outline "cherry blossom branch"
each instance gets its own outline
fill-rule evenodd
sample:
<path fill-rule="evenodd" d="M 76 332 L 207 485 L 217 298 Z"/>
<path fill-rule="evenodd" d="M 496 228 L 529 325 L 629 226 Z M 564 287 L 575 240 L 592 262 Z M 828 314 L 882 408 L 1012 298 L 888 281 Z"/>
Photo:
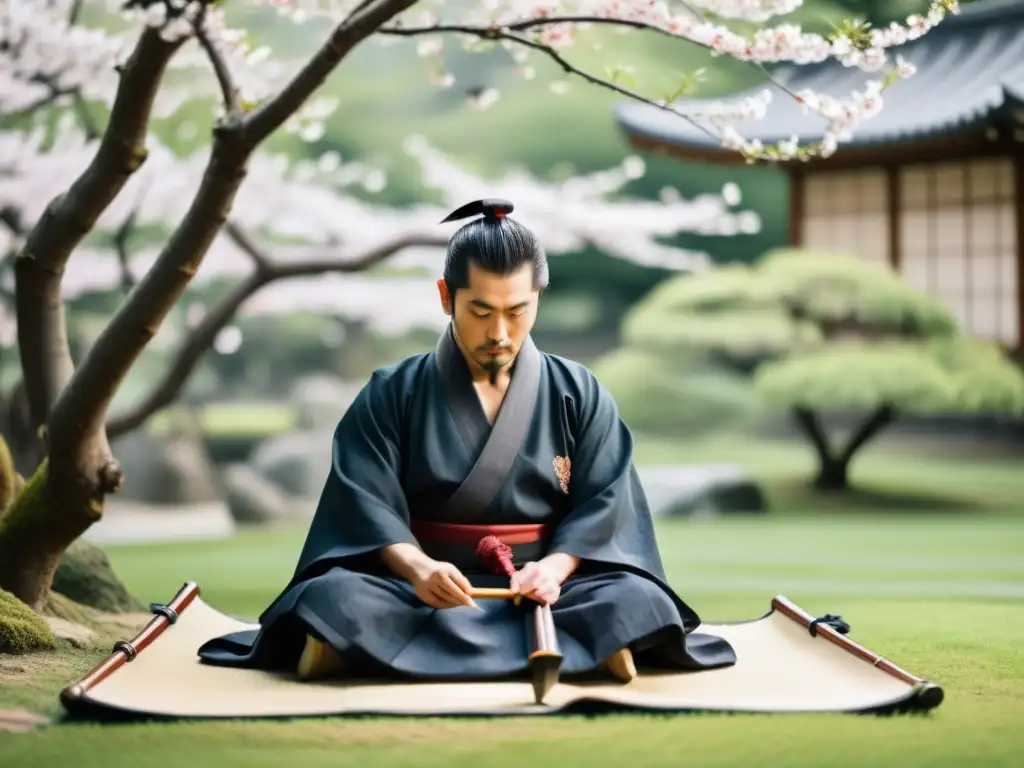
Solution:
<path fill-rule="evenodd" d="M 22 224 L 20 211 L 12 206 L 4 206 L 0 211 L 0 221 L 14 236 L 19 236 L 24 234 L 24 228 Z"/>
<path fill-rule="evenodd" d="M 395 16 L 415 4 L 416 0 L 383 0 L 376 4 L 363 4 L 336 27 L 327 40 L 291 80 L 279 93 L 244 119 L 244 130 L 247 141 L 254 146 L 278 129 L 293 115 L 298 112 L 311 95 L 318 89 L 352 48 L 377 31 Z"/>
<path fill-rule="evenodd" d="M 224 228 L 235 243 L 252 258 L 256 268 L 215 305 L 189 333 L 186 340 L 179 348 L 172 363 L 163 377 L 140 403 L 126 412 L 111 418 L 106 425 L 107 437 L 114 438 L 138 427 L 153 415 L 173 403 L 202 357 L 214 343 L 217 337 L 247 301 L 264 287 L 274 282 L 297 277 L 335 273 L 354 273 L 364 271 L 406 249 L 416 247 L 443 247 L 448 238 L 437 235 L 403 235 L 369 248 L 348 259 L 325 257 L 286 263 L 276 263 L 236 224 Z"/>
<path fill-rule="evenodd" d="M 54 404 L 72 375 L 74 368 L 69 351 L 60 287 L 65 264 L 73 251 L 145 158 L 145 142 L 149 118 L 165 69 L 180 44 L 164 41 L 156 31 L 147 30 L 140 37 L 133 53 L 123 69 L 121 82 L 111 110 L 109 121 L 93 160 L 65 193 L 53 199 L 29 234 L 14 264 L 17 295 L 18 341 L 26 390 L 30 396 L 32 419 L 37 426 L 47 424 Z"/>
<path fill-rule="evenodd" d="M 39 96 L 36 100 L 1 115 L 4 121 L 14 122 L 52 105 L 61 98 L 72 95 L 76 92 L 77 88 L 59 88 L 51 85 L 49 92 Z M 30 81 L 35 83 L 50 85 L 41 78 Z"/>
<path fill-rule="evenodd" d="M 52 450 L 56 454 L 60 424 L 60 441 L 71 453 L 106 435 L 104 428 L 109 405 L 130 368 L 195 277 L 217 235 L 230 214 L 234 200 L 246 176 L 249 161 L 259 144 L 296 112 L 337 65 L 357 45 L 395 15 L 413 4 L 416 0 L 381 0 L 337 25 L 326 42 L 275 97 L 253 112 L 217 122 L 214 129 L 212 145 L 197 189 L 185 213 L 149 269 L 96 340 L 53 407 Z M 182 42 L 192 31 L 192 23 L 199 11 L 196 1 L 174 10 L 158 1 L 151 4 L 138 0 L 144 14 L 155 7 L 155 17 L 146 17 L 147 32 Z M 89 458 L 72 454 L 71 463 Z"/>
<path fill-rule="evenodd" d="M 210 19 L 208 12 L 208 6 L 203 6 L 194 23 L 194 29 L 197 40 L 207 56 L 215 75 L 222 97 L 226 114 L 230 120 L 242 114 L 242 104 L 239 90 L 235 83 L 226 59 L 215 43 L 208 26 Z"/>
<path fill-rule="evenodd" d="M 261 274 L 266 274 L 272 271 L 273 267 L 270 259 L 248 234 L 241 227 L 237 222 L 230 220 L 225 224 L 224 233 L 253 261 L 256 271 Z"/>
<path fill-rule="evenodd" d="M 90 141 L 102 138 L 102 132 L 89 110 L 88 105 L 79 88 L 75 88 L 71 94 L 74 101 L 75 111 L 85 137 Z"/>
<path fill-rule="evenodd" d="M 610 80 L 590 73 L 572 64 L 550 45 L 538 42 L 506 29 L 497 27 L 476 27 L 469 25 L 453 25 L 447 24 L 434 27 L 423 27 L 405 28 L 393 27 L 380 31 L 397 36 L 413 36 L 439 32 L 458 33 L 474 36 L 491 41 L 505 40 L 540 52 L 557 64 L 565 73 L 575 75 L 587 82 L 610 90 L 631 99 L 675 114 L 716 140 L 720 137 L 695 121 L 688 115 L 673 107 L 669 103 L 656 101 Z"/>
<path fill-rule="evenodd" d="M 886 66 L 885 49 L 924 35 L 942 21 L 948 13 L 959 13 L 958 0 L 932 0 L 927 16 L 911 15 L 905 27 L 894 23 L 887 30 L 870 30 L 864 24 L 844 23 L 831 38 L 802 32 L 792 25 L 759 30 L 749 38 L 709 21 L 700 9 L 707 9 L 725 17 L 759 21 L 780 13 L 789 12 L 803 4 L 800 0 L 684 0 L 683 5 L 693 17 L 671 17 L 662 5 L 632 9 L 632 18 L 615 3 L 608 5 L 607 15 L 545 14 L 529 19 L 501 19 L 482 25 L 437 23 L 418 26 L 395 24 L 380 29 L 383 34 L 397 36 L 455 33 L 487 40 L 516 43 L 543 52 L 567 72 L 636 100 L 681 117 L 704 133 L 720 140 L 724 147 L 739 151 L 749 161 L 803 159 L 834 154 L 840 140 L 849 139 L 856 124 L 877 114 L 882 105 L 881 93 L 895 81 L 912 76 L 916 69 L 899 57 L 880 80 L 869 81 L 863 91 L 841 100 L 806 90 L 794 93 L 767 70 L 764 63 L 794 60 L 803 63 L 821 61 L 833 56 L 843 64 L 874 73 Z M 590 75 L 568 64 L 554 46 L 571 42 L 571 30 L 587 25 L 607 25 L 657 33 L 701 46 L 714 55 L 723 54 L 753 64 L 770 83 L 827 122 L 822 140 L 800 148 L 798 136 L 768 148 L 757 140 L 745 141 L 731 125 L 736 122 L 763 117 L 772 96 L 769 90 L 730 107 L 720 102 L 707 106 L 690 106 L 684 111 L 671 104 L 684 90 L 670 98 L 656 101 L 606 79 Z M 516 33 L 537 30 L 537 40 Z M 714 130 L 697 121 L 704 117 Z"/>
<path fill-rule="evenodd" d="M 130 253 L 128 242 L 134 232 L 137 215 L 137 211 L 133 211 L 115 232 L 113 236 L 113 242 L 120 269 L 120 285 L 123 293 L 127 295 L 134 286 L 136 282 L 130 267 Z"/>

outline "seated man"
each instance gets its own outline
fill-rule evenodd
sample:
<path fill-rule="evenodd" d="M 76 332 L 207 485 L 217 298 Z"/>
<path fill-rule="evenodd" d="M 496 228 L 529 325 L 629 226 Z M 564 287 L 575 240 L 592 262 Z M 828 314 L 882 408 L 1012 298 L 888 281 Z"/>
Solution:
<path fill-rule="evenodd" d="M 334 437 L 332 466 L 292 580 L 260 618 L 260 630 L 235 633 L 209 641 L 198 652 L 206 663 L 297 671 L 306 680 L 349 670 L 356 676 L 398 674 L 422 680 L 500 678 L 527 672 L 530 600 L 550 604 L 563 659 L 561 673 L 607 672 L 627 682 L 636 675 L 636 665 L 675 669 L 706 669 L 734 664 L 734 651 L 724 639 L 692 632 L 701 620 L 666 584 L 648 506 L 632 462 L 632 440 L 610 396 L 584 366 L 536 350 L 530 335 L 548 278 L 546 256 L 531 231 L 507 216 L 513 206 L 503 201 L 478 201 L 453 212 L 445 221 L 484 214 L 460 228 L 449 241 L 443 278 L 438 281 L 442 307 L 452 320 L 435 349 L 376 372 L 339 423 Z M 517 571 L 511 581 L 525 600 L 471 600 L 471 586 L 509 586 L 509 576 L 495 574 L 475 553 L 478 541 L 493 534 L 510 546 Z"/>

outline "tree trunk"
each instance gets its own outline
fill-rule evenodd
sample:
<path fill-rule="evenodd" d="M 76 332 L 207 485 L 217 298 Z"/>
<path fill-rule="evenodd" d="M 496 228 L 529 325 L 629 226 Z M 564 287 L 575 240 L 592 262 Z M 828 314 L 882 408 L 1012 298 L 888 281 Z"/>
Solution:
<path fill-rule="evenodd" d="M 59 290 L 65 259 L 109 202 L 83 199 L 83 192 L 98 179 L 106 183 L 96 194 L 109 193 L 111 180 L 102 174 L 109 158 L 99 156 L 67 194 L 50 208 L 59 212 L 71 207 L 66 223 L 71 228 L 54 259 L 46 251 L 27 249 L 17 268 L 19 340 L 29 395 L 36 379 L 48 398 L 57 396 L 50 413 L 33 402 L 34 417 L 44 425 L 49 414 L 48 459 L 30 485 L 35 493 L 24 493 L 0 523 L 0 586 L 37 610 L 45 604 L 59 560 L 67 546 L 101 518 L 105 496 L 121 488 L 122 471 L 110 448 L 105 427 L 108 406 L 129 370 L 194 277 L 229 212 L 253 151 L 300 107 L 353 47 L 415 0 L 386 0 L 351 14 L 278 96 L 245 117 L 230 107 L 228 116 L 216 129 L 207 166 L 191 205 L 155 262 L 127 298 L 73 373 L 61 361 L 69 361 Z M 63 220 L 48 210 L 28 241 L 61 238 L 53 229 Z M 128 95 L 130 63 L 125 72 L 104 141 L 118 129 L 118 107 Z M 225 63 L 211 50 L 214 67 L 227 95 L 232 93 Z M 135 118 L 143 122 L 137 140 L 144 141 L 150 101 L 135 106 Z M 107 169 L 116 177 L 135 168 L 130 163 Z M 63 375 L 71 378 L 58 392 L 54 385 Z M 131 157 L 138 158 L 138 144 L 128 141 Z M 83 215 L 82 206 L 95 215 L 90 223 Z M 160 82 L 158 77 L 149 81 L 154 93 Z M 31 295 L 22 296 L 23 282 Z M 31 321 L 22 326 L 23 313 Z M 55 366 L 62 374 L 54 379 Z"/>
<path fill-rule="evenodd" d="M 819 469 L 812 486 L 822 491 L 843 491 L 849 489 L 848 478 L 849 461 L 829 456 L 821 457 L 819 454 Z"/>
<path fill-rule="evenodd" d="M 51 584 L 62 555 L 68 544 L 80 536 L 101 515 L 102 503 L 86 505 L 93 511 L 91 515 L 54 514 L 54 510 L 64 511 L 68 503 L 78 505 L 81 494 L 81 479 L 69 474 L 53 474 L 48 461 L 42 464 L 0 521 L 0 585 L 38 612 L 44 607 L 49 596 Z"/>
<path fill-rule="evenodd" d="M 92 161 L 66 192 L 52 200 L 40 219 L 32 228 L 15 260 L 17 336 L 23 376 L 35 429 L 45 427 L 49 421 L 51 409 L 73 373 L 60 288 L 65 266 L 72 253 L 145 159 L 149 119 L 166 67 L 182 43 L 164 41 L 157 30 L 149 29 L 144 31 L 124 68 L 106 129 Z"/>
<path fill-rule="evenodd" d="M 58 430 L 64 439 L 55 453 L 50 438 L 57 419 L 56 411 L 63 396 L 76 390 L 74 367 L 70 355 L 60 288 L 65 266 L 72 253 L 145 159 L 149 119 L 166 67 L 182 42 L 165 42 L 154 28 L 143 32 L 124 67 L 107 126 L 92 162 L 62 195 L 56 197 L 30 231 L 15 261 L 17 329 L 22 372 L 34 430 L 39 430 L 49 455 L 0 522 L 0 586 L 38 611 L 46 604 L 54 573 L 65 548 L 101 517 L 103 494 L 120 486 L 120 474 L 102 430 L 80 430 L 76 445 L 69 447 L 67 422 L 77 423 L 89 413 L 66 414 Z"/>
<path fill-rule="evenodd" d="M 849 467 L 854 455 L 896 418 L 896 409 L 892 406 L 887 404 L 878 408 L 861 424 L 841 451 L 836 451 L 829 440 L 817 414 L 812 410 L 798 407 L 794 409 L 794 417 L 801 432 L 811 441 L 818 459 L 818 472 L 812 484 L 818 490 L 832 492 L 849 490 Z"/>
<path fill-rule="evenodd" d="M 34 473 L 45 457 L 45 448 L 38 432 L 34 427 L 28 399 L 23 382 L 19 381 L 12 390 L 3 406 L 2 424 L 0 428 L 6 440 L 14 461 L 15 469 L 26 478 Z"/>

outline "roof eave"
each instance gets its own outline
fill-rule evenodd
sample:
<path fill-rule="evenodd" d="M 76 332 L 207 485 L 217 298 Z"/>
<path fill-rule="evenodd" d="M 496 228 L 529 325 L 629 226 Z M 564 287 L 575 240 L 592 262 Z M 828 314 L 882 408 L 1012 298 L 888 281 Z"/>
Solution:
<path fill-rule="evenodd" d="M 871 165 L 895 165 L 941 159 L 955 153 L 961 156 L 980 156 L 1002 154 L 1018 154 L 1024 151 L 1024 145 L 1014 141 L 1006 130 L 1002 130 L 994 137 L 988 132 L 993 124 L 988 115 L 946 130 L 906 136 L 894 140 L 882 139 L 840 145 L 839 149 L 832 157 L 770 163 L 788 172 L 796 172 L 801 169 L 834 168 Z M 747 160 L 739 152 L 707 144 L 672 142 L 625 128 L 627 140 L 634 149 L 659 155 L 723 166 L 747 165 Z M 768 162 L 759 162 L 760 167 L 768 166 Z"/>

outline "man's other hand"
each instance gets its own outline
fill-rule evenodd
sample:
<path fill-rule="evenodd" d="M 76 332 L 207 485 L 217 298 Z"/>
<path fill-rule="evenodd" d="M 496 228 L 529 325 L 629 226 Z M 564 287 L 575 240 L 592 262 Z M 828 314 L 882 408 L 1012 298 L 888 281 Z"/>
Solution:
<path fill-rule="evenodd" d="M 412 581 L 416 595 L 427 604 L 435 608 L 449 608 L 465 606 L 479 609 L 469 594 L 473 587 L 466 577 L 451 563 L 432 561 Z"/>
<path fill-rule="evenodd" d="M 560 581 L 557 574 L 553 573 L 553 569 L 548 567 L 543 563 L 529 562 L 510 577 L 510 588 L 538 602 L 549 605 L 555 603 L 560 595 Z"/>

